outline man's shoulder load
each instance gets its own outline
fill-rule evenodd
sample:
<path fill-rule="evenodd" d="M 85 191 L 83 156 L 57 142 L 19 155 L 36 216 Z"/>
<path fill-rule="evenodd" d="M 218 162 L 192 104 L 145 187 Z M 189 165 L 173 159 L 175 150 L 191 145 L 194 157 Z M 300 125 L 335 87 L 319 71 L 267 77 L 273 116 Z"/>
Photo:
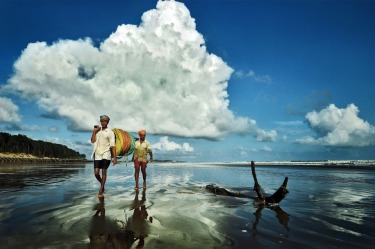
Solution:
<path fill-rule="evenodd" d="M 129 155 L 133 153 L 135 145 L 135 138 L 129 133 L 121 129 L 115 128 L 111 130 L 114 132 L 116 141 L 116 156 L 120 157 Z"/>

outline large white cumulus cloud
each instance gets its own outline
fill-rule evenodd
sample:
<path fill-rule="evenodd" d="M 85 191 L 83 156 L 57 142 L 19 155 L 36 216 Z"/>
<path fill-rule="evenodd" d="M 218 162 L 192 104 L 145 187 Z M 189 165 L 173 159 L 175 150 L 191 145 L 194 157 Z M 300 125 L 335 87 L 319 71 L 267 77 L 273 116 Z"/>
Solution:
<path fill-rule="evenodd" d="M 309 113 L 305 116 L 310 127 L 316 132 L 318 136 L 317 138 L 309 137 L 299 140 L 300 143 L 321 144 L 331 146 L 371 146 L 375 145 L 375 127 L 358 117 L 359 110 L 353 103 L 343 109 L 337 108 L 333 103 L 319 112 L 314 111 Z"/>
<path fill-rule="evenodd" d="M 227 91 L 227 85 L 233 70 L 219 57 L 207 51 L 203 37 L 196 29 L 195 21 L 184 4 L 172 1 L 158 1 L 156 8 L 143 14 L 141 25 L 120 25 L 113 34 L 101 43 L 99 47 L 95 47 L 89 38 L 80 40 L 61 40 L 51 45 L 41 42 L 29 44 L 15 64 L 15 74 L 9 81 L 9 87 L 26 97 L 37 101 L 38 105 L 48 111 L 70 120 L 75 130 L 88 130 L 98 122 L 99 115 L 106 114 L 111 117 L 111 125 L 131 131 L 136 131 L 142 127 L 152 133 L 186 137 L 201 137 L 216 139 L 231 133 L 249 133 L 260 141 L 274 140 L 276 135 L 274 131 L 270 133 L 258 128 L 255 121 L 244 117 L 236 117 L 228 108 L 229 103 Z"/>

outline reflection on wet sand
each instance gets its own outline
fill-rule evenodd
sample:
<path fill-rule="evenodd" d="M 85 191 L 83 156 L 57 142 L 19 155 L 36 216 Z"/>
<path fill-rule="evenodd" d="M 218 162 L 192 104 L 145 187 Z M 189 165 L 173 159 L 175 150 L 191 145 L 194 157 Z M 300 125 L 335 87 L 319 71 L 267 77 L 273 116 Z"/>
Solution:
<path fill-rule="evenodd" d="M 280 175 L 288 175 L 293 179 L 291 187 L 293 195 L 287 197 L 280 207 L 254 206 L 252 199 L 233 196 L 212 195 L 203 187 L 214 181 L 222 187 L 234 186 L 231 191 L 253 196 L 253 191 L 249 186 L 249 168 L 235 167 L 230 168 L 218 166 L 202 167 L 195 165 L 188 167 L 170 165 L 150 168 L 150 183 L 146 192 L 133 192 L 133 169 L 125 168 L 127 174 L 124 176 L 124 167 L 113 167 L 108 182 L 108 192 L 102 200 L 96 196 L 97 183 L 92 173 L 92 163 L 81 168 L 77 165 L 61 166 L 33 165 L 29 167 L 5 168 L 0 169 L 0 210 L 0 247 L 9 249 L 30 248 L 78 249 L 89 248 L 152 248 L 175 249 L 218 248 L 225 249 L 270 248 L 274 249 L 289 248 L 373 248 L 375 239 L 373 231 L 374 206 L 375 202 L 373 194 L 375 176 L 374 171 L 355 171 L 345 172 L 327 169 L 322 170 L 278 168 L 261 168 L 262 182 L 269 187 L 267 191 L 277 188 L 279 184 L 273 185 L 274 179 Z M 171 178 L 166 184 L 166 176 Z M 288 214 L 280 208 L 287 209 Z"/>
<path fill-rule="evenodd" d="M 125 210 L 126 221 L 114 220 L 106 216 L 104 197 L 98 197 L 99 202 L 94 207 L 95 213 L 92 218 L 91 228 L 89 237 L 90 241 L 89 248 L 102 248 L 106 249 L 113 248 L 126 249 L 131 248 L 134 243 L 138 240 L 138 243 L 135 248 L 144 248 L 144 239 L 148 236 L 149 230 L 149 222 L 152 223 L 153 219 L 152 217 L 148 217 L 147 209 L 145 205 L 146 199 L 146 195 L 145 190 L 143 190 L 141 200 L 139 200 L 139 191 L 135 191 L 135 197 L 131 205 L 131 209 L 133 212 L 131 218 L 128 218 Z"/>
<path fill-rule="evenodd" d="M 106 217 L 104 197 L 98 197 L 99 201 L 94 208 L 95 213 L 92 218 L 91 228 L 89 238 L 90 239 L 89 248 L 97 249 L 108 249 L 112 248 L 127 249 L 131 247 L 134 242 L 134 232 L 124 229 L 122 222 Z"/>
<path fill-rule="evenodd" d="M 12 191 L 19 190 L 28 186 L 37 186 L 54 183 L 60 182 L 70 178 L 71 176 L 76 174 L 84 168 L 84 164 L 68 165 L 53 164 L 51 165 L 47 164 L 41 165 L 28 165 L 19 164 L 15 165 L 1 165 L 0 170 L 0 192 L 7 192 Z"/>
<path fill-rule="evenodd" d="M 143 248 L 144 244 L 144 240 L 148 235 L 150 231 L 149 225 L 148 221 L 152 223 L 153 219 L 150 215 L 149 219 L 146 218 L 148 218 L 148 214 L 147 209 L 145 205 L 146 199 L 146 193 L 145 188 L 142 192 L 142 198 L 143 199 L 139 200 L 139 192 L 137 189 L 135 192 L 135 197 L 131 207 L 133 211 L 133 215 L 132 215 L 131 219 L 127 219 L 127 223 L 126 225 L 127 229 L 128 229 L 134 232 L 134 237 L 139 240 L 138 244 L 136 248 Z"/>
<path fill-rule="evenodd" d="M 289 231 L 288 223 L 289 219 L 289 215 L 279 206 L 277 205 L 275 206 L 266 206 L 266 209 L 267 208 L 274 211 L 275 212 L 279 222 L 281 224 Z M 256 219 L 255 220 L 253 223 L 253 231 L 252 235 L 255 236 L 256 236 L 257 231 L 257 227 L 259 223 L 261 217 L 262 211 L 265 207 L 265 206 L 261 205 L 263 206 L 258 207 L 254 214 Z"/>

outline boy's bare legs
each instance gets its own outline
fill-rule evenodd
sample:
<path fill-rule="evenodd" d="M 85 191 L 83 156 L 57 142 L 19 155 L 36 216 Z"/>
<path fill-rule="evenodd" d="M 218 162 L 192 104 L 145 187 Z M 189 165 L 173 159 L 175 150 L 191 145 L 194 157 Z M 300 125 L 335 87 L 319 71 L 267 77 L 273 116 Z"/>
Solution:
<path fill-rule="evenodd" d="M 138 168 L 136 165 L 135 170 L 135 176 L 134 174 L 135 178 L 135 189 L 138 190 L 139 188 L 139 183 L 138 185 L 139 179 L 140 168 L 138 164 Z"/>
<path fill-rule="evenodd" d="M 146 167 L 142 167 L 142 171 L 143 183 L 143 187 L 145 190 L 146 186 Z"/>

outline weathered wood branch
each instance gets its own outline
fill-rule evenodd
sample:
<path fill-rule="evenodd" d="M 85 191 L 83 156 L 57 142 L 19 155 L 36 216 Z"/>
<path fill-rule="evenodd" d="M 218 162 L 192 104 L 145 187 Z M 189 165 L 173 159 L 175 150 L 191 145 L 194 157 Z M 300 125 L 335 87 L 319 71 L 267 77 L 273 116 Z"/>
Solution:
<path fill-rule="evenodd" d="M 254 181 L 254 190 L 257 194 L 259 199 L 261 200 L 265 200 L 265 198 L 261 190 L 261 188 L 258 182 L 255 170 L 255 166 L 254 161 L 251 161 L 251 168 Z"/>
<path fill-rule="evenodd" d="M 277 204 L 281 202 L 286 196 L 289 192 L 286 188 L 287 186 L 288 181 L 288 177 L 285 177 L 284 182 L 274 194 L 270 196 L 265 196 L 262 191 L 262 189 L 257 179 L 255 168 L 255 164 L 254 161 L 251 161 L 251 166 L 252 174 L 254 181 L 254 190 L 257 194 L 257 198 L 243 194 L 239 192 L 232 192 L 222 188 L 212 185 L 207 185 L 205 189 L 216 195 L 233 196 L 233 197 L 248 198 L 255 199 L 255 205 L 268 205 Z"/>
<path fill-rule="evenodd" d="M 216 195 L 232 196 L 234 197 L 247 198 L 251 198 L 253 197 L 249 196 L 243 194 L 239 192 L 232 192 L 227 190 L 223 188 L 218 187 L 213 185 L 206 185 L 206 190 L 207 190 L 212 193 Z"/>
<path fill-rule="evenodd" d="M 279 188 L 272 196 L 268 197 L 265 198 L 266 205 L 267 204 L 273 204 L 280 203 L 286 196 L 289 192 L 286 188 L 288 180 L 288 176 L 287 178 L 286 176 L 283 183 Z"/>
<path fill-rule="evenodd" d="M 258 182 L 255 169 L 255 165 L 254 161 L 251 161 L 251 168 L 254 181 L 254 191 L 257 193 L 258 197 L 258 204 L 264 203 L 265 204 L 276 204 L 282 201 L 289 192 L 286 188 L 288 180 L 288 177 L 285 177 L 283 184 L 280 187 L 274 194 L 268 197 L 264 197 L 266 196 L 262 193 L 261 187 Z"/>

